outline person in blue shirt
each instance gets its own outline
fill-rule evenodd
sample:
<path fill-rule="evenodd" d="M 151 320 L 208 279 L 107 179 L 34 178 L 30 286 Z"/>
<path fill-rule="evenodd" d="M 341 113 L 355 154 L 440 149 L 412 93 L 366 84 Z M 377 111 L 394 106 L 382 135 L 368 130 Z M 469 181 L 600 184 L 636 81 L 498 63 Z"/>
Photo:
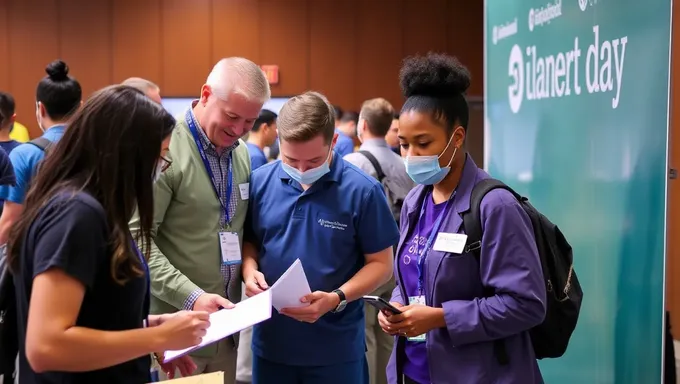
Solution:
<path fill-rule="evenodd" d="M 250 205 L 245 228 L 242 271 L 247 296 L 259 294 L 277 279 L 299 257 L 313 293 L 299 299 L 304 306 L 273 311 L 271 319 L 254 327 L 252 342 L 253 360 L 253 384 L 361 384 L 368 383 L 368 371 L 365 358 L 365 337 L 363 304 L 360 299 L 388 281 L 393 263 L 393 245 L 397 242 L 399 234 L 382 187 L 376 180 L 344 160 L 334 149 L 339 141 L 334 126 L 333 108 L 322 94 L 311 92 L 291 98 L 282 108 L 277 121 L 280 141 L 281 160 L 267 164 L 252 173 L 250 185 Z"/>
<path fill-rule="evenodd" d="M 340 106 L 333 105 L 335 133 L 338 135 L 334 151 L 342 157 L 346 155 L 354 152 L 354 143 L 351 137 L 345 134 L 339 127 L 343 124 L 342 119 L 344 112 Z"/>
<path fill-rule="evenodd" d="M 7 154 L 11 153 L 14 148 L 21 144 L 19 141 L 13 140 L 10 136 L 11 131 L 15 121 L 16 116 L 15 109 L 15 100 L 11 94 L 4 92 L 0 92 L 0 148 L 4 149 Z"/>
<path fill-rule="evenodd" d="M 65 62 L 57 60 L 49 64 L 46 68 L 47 75 L 38 84 L 36 94 L 36 114 L 37 122 L 43 133 L 42 137 L 49 143 L 55 143 L 62 137 L 66 123 L 69 119 L 79 108 L 82 103 L 82 90 L 78 81 L 68 75 L 69 69 Z M 0 186 L 0 199 L 4 200 L 3 210 L 0 219 L 0 244 L 6 244 L 10 230 L 23 212 L 23 203 L 31 181 L 38 164 L 45 157 L 45 151 L 33 142 L 18 145 L 10 154 L 10 159 L 15 172 L 16 182 L 14 186 Z"/>
<path fill-rule="evenodd" d="M 268 161 L 263 149 L 274 144 L 277 139 L 277 128 L 276 121 L 277 117 L 276 113 L 266 109 L 262 109 L 250 132 L 247 141 L 247 146 L 251 161 L 251 169 L 252 171 L 268 163 Z"/>

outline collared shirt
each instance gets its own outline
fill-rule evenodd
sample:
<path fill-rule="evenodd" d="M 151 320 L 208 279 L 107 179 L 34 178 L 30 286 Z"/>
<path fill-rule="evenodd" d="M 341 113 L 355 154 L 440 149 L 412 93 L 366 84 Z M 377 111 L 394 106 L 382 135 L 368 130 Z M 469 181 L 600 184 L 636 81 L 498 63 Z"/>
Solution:
<path fill-rule="evenodd" d="M 305 190 L 282 169 L 280 160 L 261 167 L 251 174 L 249 211 L 244 230 L 244 240 L 259 247 L 259 267 L 270 287 L 296 259 L 300 259 L 312 291 L 332 292 L 352 278 L 365 264 L 365 256 L 392 247 L 398 241 L 398 229 L 384 195 L 383 187 L 375 180 L 334 153 L 328 173 Z M 275 363 L 302 366 L 323 366 L 360 360 L 365 354 L 364 319 L 364 307 L 360 299 L 349 303 L 342 312 L 326 314 L 312 324 L 300 322 L 273 311 L 270 320 L 254 326 L 252 345 L 254 354 Z"/>
<path fill-rule="evenodd" d="M 394 153 L 389 147 L 384 139 L 366 139 L 358 150 L 370 152 L 377 160 L 385 176 L 383 183 L 386 187 L 388 193 L 392 195 L 389 200 L 395 201 L 398 199 L 403 201 L 408 193 L 415 187 L 415 184 L 406 172 L 405 166 L 402 158 Z M 353 164 L 371 176 L 377 179 L 377 172 L 367 157 L 358 152 L 354 152 L 345 156 L 343 159 Z"/>
<path fill-rule="evenodd" d="M 9 155 L 15 174 L 15 185 L 6 185 L 0 186 L 0 200 L 12 202 L 18 204 L 23 204 L 32 179 L 39 163 L 44 158 L 45 154 L 43 150 L 32 144 L 28 143 L 24 143 L 16 147 Z M 47 129 L 42 136 L 53 143 L 57 142 L 63 135 L 65 129 L 65 125 L 56 125 Z"/>
<path fill-rule="evenodd" d="M 240 144 L 237 140 L 233 145 L 218 152 L 216 146 L 212 143 L 196 118 L 192 109 L 190 115 L 199 133 L 199 140 L 211 168 L 212 173 L 215 179 L 214 182 L 217 189 L 218 197 L 222 206 L 228 206 L 229 218 L 233 217 L 238 203 L 239 194 L 238 185 L 232 181 L 232 189 L 230 195 L 229 202 L 225 201 L 227 196 L 226 189 L 229 184 L 228 179 L 229 170 L 231 165 L 231 152 Z M 225 286 L 225 295 L 233 284 L 241 283 L 230 277 L 236 275 L 236 270 L 241 265 L 226 265 L 221 262 L 221 270 Z M 200 289 L 188 296 L 184 303 L 184 309 L 188 310 L 192 309 L 195 302 L 204 291 Z M 227 224 L 225 215 L 221 214 L 220 224 L 223 228 Z"/>

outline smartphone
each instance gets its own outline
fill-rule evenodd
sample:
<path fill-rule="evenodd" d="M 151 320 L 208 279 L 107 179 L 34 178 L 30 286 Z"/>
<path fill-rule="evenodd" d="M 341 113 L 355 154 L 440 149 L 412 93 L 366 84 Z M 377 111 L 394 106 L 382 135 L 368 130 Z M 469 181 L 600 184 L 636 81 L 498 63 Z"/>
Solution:
<path fill-rule="evenodd" d="M 385 300 L 380 297 L 376 296 L 363 296 L 363 300 L 367 303 L 373 306 L 377 309 L 381 311 L 386 310 L 394 314 L 401 314 L 402 312 L 398 309 Z"/>

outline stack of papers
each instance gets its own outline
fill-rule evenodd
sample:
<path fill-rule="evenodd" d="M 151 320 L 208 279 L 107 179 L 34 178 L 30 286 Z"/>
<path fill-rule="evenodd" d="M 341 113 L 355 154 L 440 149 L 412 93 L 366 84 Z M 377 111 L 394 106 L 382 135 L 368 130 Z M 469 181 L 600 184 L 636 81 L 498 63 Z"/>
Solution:
<path fill-rule="evenodd" d="M 200 344 L 182 350 L 166 351 L 164 355 L 165 361 L 170 361 L 184 355 L 225 338 L 263 321 L 270 319 L 272 306 L 278 311 L 284 308 L 309 306 L 309 303 L 303 303 L 299 300 L 312 292 L 300 260 L 296 260 L 268 290 L 240 302 L 234 308 L 220 310 L 210 315 L 210 326 Z"/>
<path fill-rule="evenodd" d="M 301 307 L 307 306 L 310 304 L 300 302 L 300 299 L 311 293 L 310 287 L 300 260 L 296 259 L 293 263 L 269 289 L 272 295 L 272 304 L 276 310 L 280 312 L 282 308 Z"/>
<path fill-rule="evenodd" d="M 225 309 L 215 312 L 210 315 L 210 325 L 201 343 L 195 346 L 181 350 L 170 351 L 166 351 L 164 355 L 164 361 L 170 361 L 195 350 L 223 339 L 244 329 L 271 318 L 272 299 L 272 295 L 270 291 L 266 291 L 238 303 L 231 309 Z"/>

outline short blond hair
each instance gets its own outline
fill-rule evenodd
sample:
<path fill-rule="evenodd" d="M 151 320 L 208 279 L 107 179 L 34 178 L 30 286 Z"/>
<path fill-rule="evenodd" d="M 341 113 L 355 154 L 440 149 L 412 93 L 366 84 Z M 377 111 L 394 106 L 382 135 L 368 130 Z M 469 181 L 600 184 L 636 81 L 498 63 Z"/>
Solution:
<path fill-rule="evenodd" d="M 227 100 L 230 94 L 235 93 L 239 94 L 251 101 L 257 101 L 263 103 L 267 102 L 271 97 L 271 92 L 269 83 L 263 70 L 255 63 L 247 59 L 240 57 L 224 58 L 217 62 L 206 80 L 206 84 L 210 86 L 214 94 L 220 99 Z"/>
<path fill-rule="evenodd" d="M 365 101 L 362 105 L 360 113 L 360 118 L 366 121 L 368 131 L 374 136 L 383 137 L 387 134 L 393 121 L 395 112 L 393 107 L 385 98 L 375 98 Z"/>
<path fill-rule="evenodd" d="M 334 109 L 325 96 L 317 92 L 310 91 L 294 97 L 290 99 L 284 104 L 279 113 L 277 121 L 278 134 L 281 140 L 293 142 L 305 142 L 321 135 L 326 143 L 330 143 L 334 137 L 335 129 L 335 114 Z"/>

